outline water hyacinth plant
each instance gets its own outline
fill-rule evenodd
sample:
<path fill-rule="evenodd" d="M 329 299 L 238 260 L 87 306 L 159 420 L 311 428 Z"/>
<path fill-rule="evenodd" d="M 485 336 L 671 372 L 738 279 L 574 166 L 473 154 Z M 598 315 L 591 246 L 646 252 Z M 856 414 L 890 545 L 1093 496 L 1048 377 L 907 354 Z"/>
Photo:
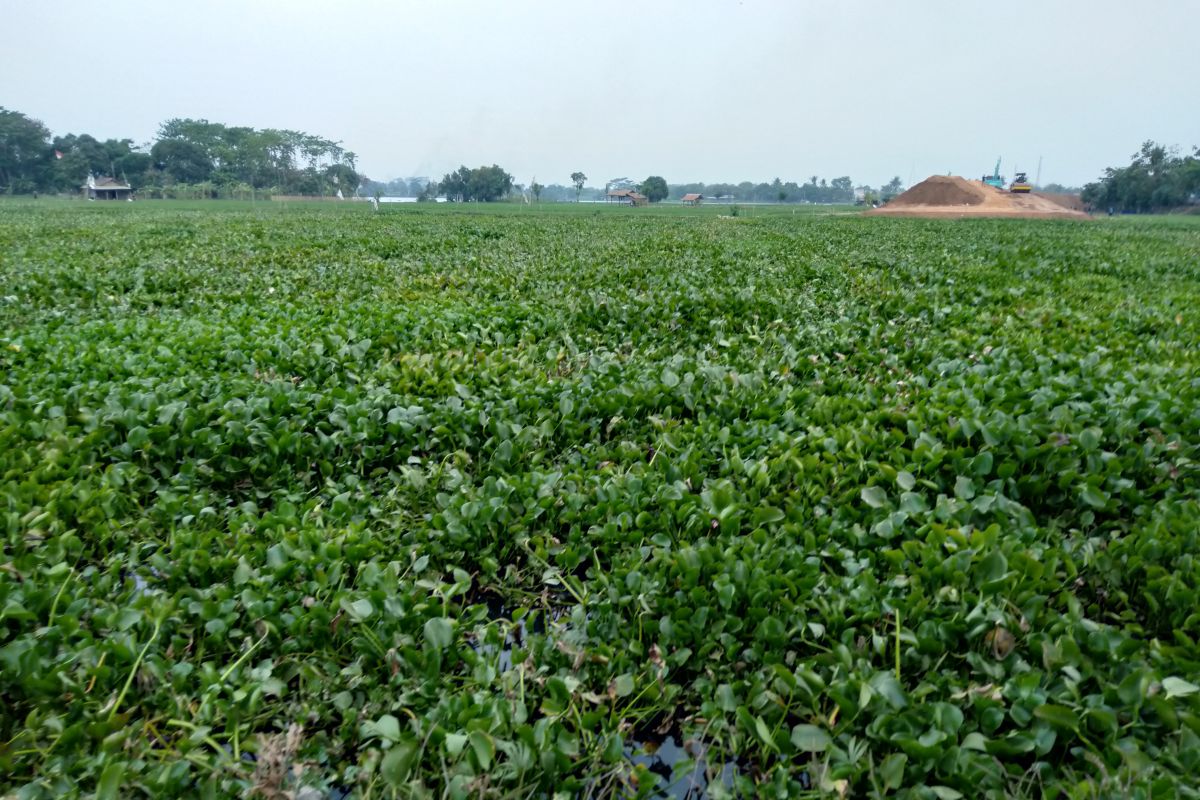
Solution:
<path fill-rule="evenodd" d="M 787 796 L 950 798 L 1195 796 L 1200 759 L 1200 614 L 1197 610 L 1200 410 L 1200 229 L 1194 220 L 955 222 L 758 213 L 729 225 L 719 209 L 382 209 L 154 206 L 79 209 L 6 203 L 0 210 L 0 791 L 11 797 L 507 797 Z"/>

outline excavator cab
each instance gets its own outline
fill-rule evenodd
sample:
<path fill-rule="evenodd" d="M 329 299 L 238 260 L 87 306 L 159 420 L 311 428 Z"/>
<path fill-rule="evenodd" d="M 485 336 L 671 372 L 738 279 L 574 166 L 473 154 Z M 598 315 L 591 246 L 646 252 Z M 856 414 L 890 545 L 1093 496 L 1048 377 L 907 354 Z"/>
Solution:
<path fill-rule="evenodd" d="M 985 183 L 995 188 L 1003 190 L 1004 186 L 1003 178 L 1000 174 L 1000 166 L 1001 160 L 998 158 L 992 174 L 983 176 L 981 180 Z"/>

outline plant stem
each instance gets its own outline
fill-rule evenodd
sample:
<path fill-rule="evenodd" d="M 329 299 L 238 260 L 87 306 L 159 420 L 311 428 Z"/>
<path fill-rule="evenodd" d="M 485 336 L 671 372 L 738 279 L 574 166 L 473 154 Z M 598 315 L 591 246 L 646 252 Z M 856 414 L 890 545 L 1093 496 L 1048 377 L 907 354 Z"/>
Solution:
<path fill-rule="evenodd" d="M 265 640 L 268 634 L 265 634 L 257 641 L 231 665 L 222 673 L 219 679 L 219 683 L 224 683 L 228 676 L 248 658 Z"/>
<path fill-rule="evenodd" d="M 49 613 L 47 627 L 53 626 L 55 614 L 62 595 L 67 585 L 72 579 L 74 571 L 73 565 L 69 571 L 67 576 L 64 580 L 52 603 Z"/>
<path fill-rule="evenodd" d="M 107 720 L 111 721 L 115 715 L 130 687 L 138 669 L 150 647 L 157 638 L 161 629 L 162 619 L 157 620 L 151 637 L 139 653 L 127 677 L 125 682 L 108 715 Z"/>
<path fill-rule="evenodd" d="M 895 673 L 898 683 L 901 678 L 901 613 L 898 607 L 895 611 Z"/>

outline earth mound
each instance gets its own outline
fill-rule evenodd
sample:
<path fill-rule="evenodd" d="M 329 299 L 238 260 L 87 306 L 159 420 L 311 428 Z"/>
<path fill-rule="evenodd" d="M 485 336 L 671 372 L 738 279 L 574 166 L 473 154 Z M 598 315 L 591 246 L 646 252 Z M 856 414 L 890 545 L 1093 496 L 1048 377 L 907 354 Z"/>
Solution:
<path fill-rule="evenodd" d="M 997 217 L 1085 219 L 1089 216 L 1080 209 L 1068 207 L 1061 199 L 1035 194 L 1013 194 L 980 181 L 968 180 L 958 176 L 931 176 L 891 200 L 886 206 L 868 211 L 867 215 L 934 217 Z"/>
<path fill-rule="evenodd" d="M 932 176 L 894 198 L 888 203 L 888 207 L 937 206 L 978 205 L 984 203 L 985 195 L 973 183 L 957 176 Z"/>

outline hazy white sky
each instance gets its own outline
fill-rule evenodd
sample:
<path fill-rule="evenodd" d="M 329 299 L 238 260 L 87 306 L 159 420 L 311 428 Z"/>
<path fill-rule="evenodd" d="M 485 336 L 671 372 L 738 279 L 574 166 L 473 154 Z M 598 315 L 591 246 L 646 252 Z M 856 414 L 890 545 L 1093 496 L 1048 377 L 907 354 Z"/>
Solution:
<path fill-rule="evenodd" d="M 110 0 L 0 0 L 0 105 L 38 117 L 53 131 L 150 141 L 162 120 L 181 115 L 241 125 L 298 129 L 340 140 L 359 155 L 359 169 L 372 178 L 440 174 L 459 165 L 501 164 L 521 182 L 567 183 L 570 172 L 584 170 L 594 185 L 613 177 L 661 174 L 669 181 L 805 180 L 812 174 L 878 184 L 898 174 L 906 183 L 940 171 L 979 177 L 1003 154 L 1006 176 L 1016 167 L 1033 173 L 1043 157 L 1042 181 L 1081 184 L 1128 157 L 1146 137 L 1187 147 L 1200 144 L 1200 0 L 1008 0 L 1001 2 L 902 0 L 651 0 L 366 2 Z"/>

